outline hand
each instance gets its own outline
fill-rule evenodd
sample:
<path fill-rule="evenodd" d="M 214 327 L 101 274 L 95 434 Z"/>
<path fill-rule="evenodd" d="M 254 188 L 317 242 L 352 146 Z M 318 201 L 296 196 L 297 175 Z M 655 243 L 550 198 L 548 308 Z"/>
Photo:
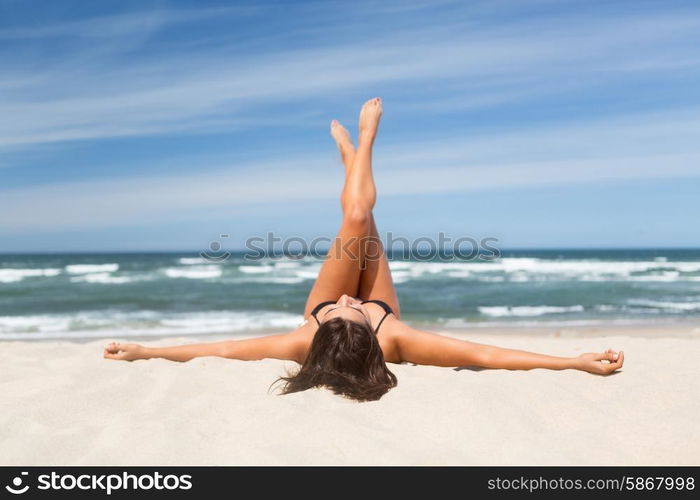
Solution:
<path fill-rule="evenodd" d="M 576 368 L 587 372 L 602 375 L 607 375 L 617 370 L 623 366 L 624 358 L 623 350 L 618 353 L 611 349 L 609 349 L 603 353 L 587 353 L 579 355 L 576 359 Z M 608 361 L 607 364 L 604 360 Z"/>
<path fill-rule="evenodd" d="M 145 347 L 138 344 L 121 344 L 117 342 L 114 342 L 107 345 L 104 350 L 104 358 L 108 359 L 132 361 L 138 359 L 144 359 Z"/>

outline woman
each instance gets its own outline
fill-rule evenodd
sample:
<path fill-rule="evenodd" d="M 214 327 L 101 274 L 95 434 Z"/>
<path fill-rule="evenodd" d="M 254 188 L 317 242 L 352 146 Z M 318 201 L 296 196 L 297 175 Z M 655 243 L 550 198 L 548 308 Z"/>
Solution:
<path fill-rule="evenodd" d="M 541 368 L 557 370 L 576 369 L 603 375 L 609 374 L 622 367 L 625 356 L 610 349 L 603 353 L 588 353 L 572 358 L 550 356 L 469 342 L 414 329 L 400 320 L 400 308 L 387 260 L 377 230 L 372 212 L 376 199 L 376 194 L 371 165 L 373 145 L 382 113 L 381 99 L 375 98 L 365 103 L 360 113 L 358 146 L 355 150 L 347 130 L 335 120 L 331 123 L 331 133 L 337 144 L 346 172 L 345 182 L 341 195 L 343 217 L 339 231 L 306 302 L 303 325 L 289 333 L 258 338 L 160 348 L 129 344 L 112 343 L 105 348 L 103 357 L 118 360 L 163 358 L 175 361 L 187 361 L 195 357 L 214 356 L 243 360 L 273 358 L 297 361 L 301 366 L 296 374 L 284 378 L 284 393 L 301 391 L 314 387 L 325 387 L 338 394 L 362 401 L 378 399 L 398 383 L 386 364 L 406 362 L 447 367 L 472 366 L 518 370 Z"/>

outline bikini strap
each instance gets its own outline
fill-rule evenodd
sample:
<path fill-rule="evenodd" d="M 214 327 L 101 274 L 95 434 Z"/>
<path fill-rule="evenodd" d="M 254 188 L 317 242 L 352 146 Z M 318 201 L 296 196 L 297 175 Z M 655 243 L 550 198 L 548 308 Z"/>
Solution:
<path fill-rule="evenodd" d="M 379 329 L 386 318 L 391 314 L 393 314 L 392 308 L 385 302 L 381 300 L 375 299 L 369 299 L 371 300 L 366 300 L 362 302 L 363 304 L 368 303 L 373 303 L 378 305 L 384 309 L 385 313 L 375 329 L 375 335 L 378 333 Z"/>
<path fill-rule="evenodd" d="M 373 303 L 378 305 L 383 308 L 386 313 L 388 314 L 393 313 L 393 311 L 391 307 L 385 302 L 381 300 L 377 299 L 368 299 L 370 300 L 365 300 L 361 303 L 363 304 L 368 303 Z"/>
<path fill-rule="evenodd" d="M 383 301 L 376 299 L 371 300 L 366 300 L 362 302 L 362 304 L 369 303 L 373 303 L 378 305 L 384 309 L 385 313 L 380 321 L 374 331 L 376 335 L 384 321 L 390 314 L 393 314 L 393 311 L 389 305 Z M 310 314 L 316 321 L 319 327 L 321 324 L 317 317 L 318 312 L 324 307 L 328 305 L 336 303 L 336 301 L 325 301 L 316 305 Z"/>
<path fill-rule="evenodd" d="M 375 329 L 375 335 L 378 333 L 379 329 L 386 318 L 391 314 L 393 313 L 387 311 L 380 321 Z"/>
<path fill-rule="evenodd" d="M 318 325 L 319 326 L 320 326 L 320 322 L 317 317 L 318 312 L 324 307 L 328 305 L 336 303 L 336 301 L 323 301 L 315 306 L 313 310 L 311 311 L 311 315 L 316 321 Z"/>

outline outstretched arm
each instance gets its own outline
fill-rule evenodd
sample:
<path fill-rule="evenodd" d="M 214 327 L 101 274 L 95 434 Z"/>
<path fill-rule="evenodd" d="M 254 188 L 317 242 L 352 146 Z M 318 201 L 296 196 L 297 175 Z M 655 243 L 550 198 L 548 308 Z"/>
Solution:
<path fill-rule="evenodd" d="M 273 335 L 257 338 L 193 344 L 168 347 L 148 347 L 137 344 L 129 344 L 111 343 L 104 349 L 104 358 L 108 359 L 132 361 L 133 360 L 159 358 L 183 362 L 198 357 L 213 356 L 243 360 L 257 360 L 267 358 L 273 358 L 303 362 L 308 346 L 308 340 L 298 330 L 287 334 Z"/>
<path fill-rule="evenodd" d="M 540 368 L 556 370 L 575 369 L 597 374 L 606 375 L 622 367 L 624 360 L 624 352 L 619 353 L 609 350 L 604 353 L 588 353 L 573 357 L 558 357 L 470 342 L 417 330 L 402 324 L 396 334 L 396 347 L 401 360 L 419 364 L 451 367 L 470 366 L 516 370 L 526 370 Z"/>

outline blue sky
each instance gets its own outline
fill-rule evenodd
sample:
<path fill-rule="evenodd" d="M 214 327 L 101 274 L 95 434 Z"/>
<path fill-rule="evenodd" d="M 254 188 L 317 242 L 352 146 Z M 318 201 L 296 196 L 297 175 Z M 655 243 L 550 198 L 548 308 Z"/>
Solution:
<path fill-rule="evenodd" d="M 375 212 L 380 231 L 413 238 L 438 234 L 498 237 L 503 248 L 700 246 L 700 203 L 700 7 L 697 2 L 595 1 L 417 1 L 351 2 L 74 1 L 48 2 L 0 0 L 0 252 L 22 252 L 202 249 L 222 233 L 230 234 L 229 248 L 241 247 L 245 238 L 273 231 L 281 236 L 331 236 L 337 227 L 342 170 L 327 127 L 335 117 L 355 133 L 358 109 L 367 98 L 382 96 L 385 110 L 374 157 L 379 199 Z"/>

